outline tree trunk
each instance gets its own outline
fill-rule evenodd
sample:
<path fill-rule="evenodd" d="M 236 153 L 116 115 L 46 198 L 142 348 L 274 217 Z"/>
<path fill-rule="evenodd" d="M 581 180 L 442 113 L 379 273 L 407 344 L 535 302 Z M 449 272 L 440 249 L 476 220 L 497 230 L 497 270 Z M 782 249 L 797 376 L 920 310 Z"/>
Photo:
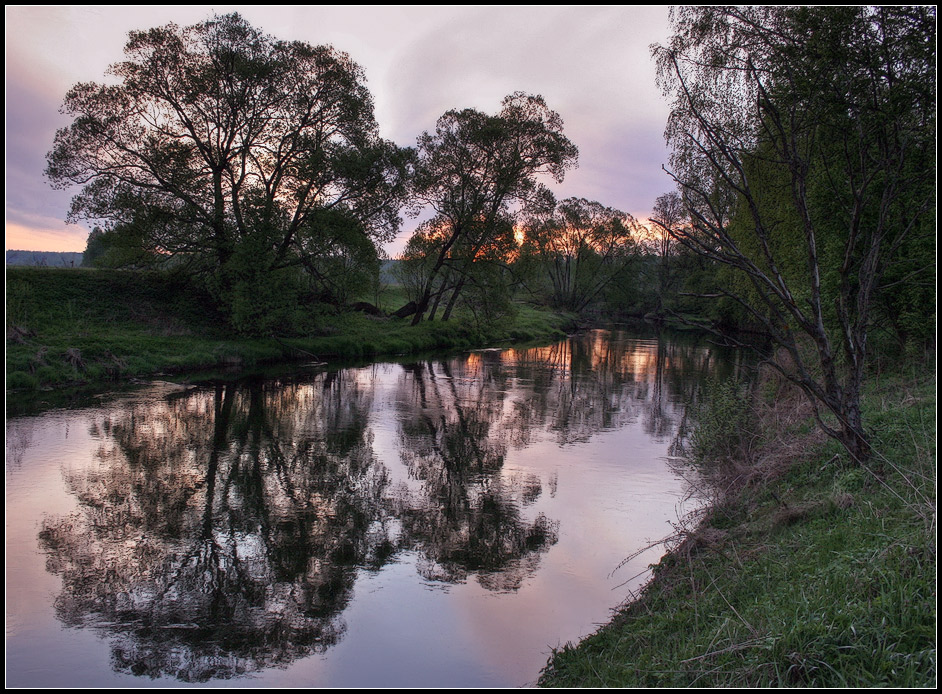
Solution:
<path fill-rule="evenodd" d="M 430 298 L 429 292 L 427 289 L 426 292 L 417 304 L 413 319 L 411 323 L 412 326 L 418 325 L 422 321 L 424 314 L 427 309 Z"/>
<path fill-rule="evenodd" d="M 465 279 L 463 277 L 455 287 L 442 318 L 442 321 L 448 321 L 455 306 L 459 295 L 465 283 Z"/>
<path fill-rule="evenodd" d="M 440 302 L 442 296 L 444 292 L 444 287 L 436 293 L 434 303 L 433 303 L 427 319 L 429 321 L 433 321 L 437 312 Z"/>
<path fill-rule="evenodd" d="M 870 457 L 872 450 L 862 423 L 862 416 L 859 401 L 859 394 L 856 393 L 850 398 L 851 402 L 845 405 L 841 422 L 840 441 L 857 463 L 863 463 Z"/>

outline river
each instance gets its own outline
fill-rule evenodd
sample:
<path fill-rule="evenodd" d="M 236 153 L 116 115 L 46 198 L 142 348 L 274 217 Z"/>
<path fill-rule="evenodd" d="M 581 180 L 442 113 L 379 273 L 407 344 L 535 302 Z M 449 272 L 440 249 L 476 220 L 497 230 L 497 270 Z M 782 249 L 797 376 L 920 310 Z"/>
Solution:
<path fill-rule="evenodd" d="M 102 396 L 98 405 L 7 419 L 6 518 L 7 686 L 20 687 L 121 687 L 225 685 L 247 687 L 493 687 L 533 685 L 552 648 L 590 634 L 643 580 L 664 547 L 639 551 L 670 534 L 679 517 L 691 509 L 675 449 L 688 409 L 707 377 L 725 377 L 739 368 L 737 356 L 690 337 L 613 329 L 591 331 L 546 347 L 472 351 L 456 356 L 190 384 L 154 382 L 127 393 Z"/>

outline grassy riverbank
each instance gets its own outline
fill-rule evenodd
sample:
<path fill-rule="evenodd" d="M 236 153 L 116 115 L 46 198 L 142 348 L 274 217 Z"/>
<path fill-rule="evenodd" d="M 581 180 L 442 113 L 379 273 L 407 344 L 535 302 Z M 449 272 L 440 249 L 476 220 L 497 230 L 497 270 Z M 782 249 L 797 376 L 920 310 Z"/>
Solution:
<path fill-rule="evenodd" d="M 575 647 L 568 645 L 555 652 L 541 678 L 541 686 L 592 687 L 698 686 L 713 687 L 813 686 L 818 687 L 877 686 L 928 687 L 936 683 L 936 531 L 935 486 L 936 388 L 933 359 L 901 372 L 874 376 L 867 389 L 865 405 L 875 453 L 865 466 L 850 464 L 844 451 L 818 434 L 802 401 L 779 385 L 764 384 L 755 407 L 735 406 L 743 400 L 727 390 L 709 421 L 724 436 L 694 438 L 694 449 L 714 457 L 700 478 L 703 488 L 712 490 L 713 502 L 699 524 L 678 535 L 641 597 L 617 613 L 611 623 Z"/>
<path fill-rule="evenodd" d="M 411 354 L 440 349 L 460 349 L 516 341 L 547 339 L 563 335 L 572 323 L 572 318 L 521 306 L 514 316 L 484 326 L 469 316 L 411 327 L 407 319 L 384 318 L 319 306 L 299 317 L 299 330 L 293 335 L 246 339 L 230 332 L 206 295 L 164 275 L 133 272 L 8 267 L 6 273 L 7 307 L 7 390 L 25 392 L 85 385 L 228 366 L 250 367 L 273 362 L 368 358 L 383 355 Z"/>

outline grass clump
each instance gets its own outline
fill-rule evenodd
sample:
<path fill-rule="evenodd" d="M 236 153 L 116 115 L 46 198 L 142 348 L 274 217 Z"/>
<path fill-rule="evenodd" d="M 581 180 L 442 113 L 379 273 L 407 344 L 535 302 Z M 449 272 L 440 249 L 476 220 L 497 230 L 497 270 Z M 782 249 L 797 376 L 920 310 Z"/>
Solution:
<path fill-rule="evenodd" d="M 715 430 L 693 437 L 700 489 L 711 491 L 712 499 L 702 517 L 674 539 L 671 552 L 662 559 L 639 599 L 620 609 L 611 623 L 576 646 L 568 645 L 554 652 L 539 681 L 542 686 L 598 687 L 687 686 L 735 687 L 785 686 L 842 687 L 878 686 L 931 687 L 936 682 L 935 379 L 924 375 L 884 374 L 870 382 L 864 400 L 875 454 L 865 465 L 851 464 L 843 450 L 809 426 L 805 400 L 779 384 L 761 386 L 767 396 L 750 401 L 747 437 L 735 431 L 726 450 Z M 715 401 L 727 408 L 706 419 L 708 426 L 724 425 L 738 414 L 731 384 L 720 389 Z"/>

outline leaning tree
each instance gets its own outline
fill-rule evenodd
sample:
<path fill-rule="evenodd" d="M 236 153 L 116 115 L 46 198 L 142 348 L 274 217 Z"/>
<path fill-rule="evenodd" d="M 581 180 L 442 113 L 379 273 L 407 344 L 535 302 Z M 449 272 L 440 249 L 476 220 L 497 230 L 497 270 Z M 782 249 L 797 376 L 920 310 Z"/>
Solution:
<path fill-rule="evenodd" d="M 47 176 L 55 187 L 83 186 L 72 202 L 69 221 L 90 220 L 108 230 L 137 234 L 153 258 L 170 259 L 211 277 L 213 287 L 233 306 L 256 303 L 271 289 L 271 280 L 286 268 L 304 269 L 328 288 L 332 255 L 362 253 L 363 241 L 376 243 L 392 239 L 399 226 L 398 210 L 405 194 L 410 153 L 380 139 L 362 69 L 345 54 L 330 47 L 278 40 L 253 27 L 238 14 L 228 14 L 183 28 L 173 24 L 131 34 L 125 48 L 126 60 L 111 66 L 108 83 L 80 83 L 68 91 L 61 111 L 74 119 L 70 127 L 59 130 L 48 158 Z M 245 320 L 260 312 L 249 307 Z"/>
<path fill-rule="evenodd" d="M 434 133 L 424 133 L 418 140 L 418 157 L 415 170 L 415 205 L 429 205 L 435 213 L 426 274 L 417 297 L 414 323 L 420 322 L 432 305 L 443 299 L 447 302 L 442 319 L 447 319 L 463 291 L 473 279 L 476 261 L 508 226 L 514 206 L 552 201 L 551 193 L 539 180 L 540 174 L 547 174 L 558 182 L 577 163 L 578 149 L 562 134 L 563 124 L 559 115 L 548 107 L 543 98 L 518 92 L 506 97 L 498 114 L 489 115 L 473 109 L 447 111 L 439 120 Z"/>
<path fill-rule="evenodd" d="M 934 233 L 935 181 L 935 10 L 930 7 L 685 7 L 673 10 L 674 36 L 666 46 L 653 46 L 661 85 L 673 101 L 666 135 L 673 148 L 670 171 L 684 200 L 690 224 L 668 229 L 681 244 L 735 271 L 724 293 L 738 302 L 781 348 L 789 363 L 773 362 L 812 399 L 820 426 L 860 461 L 871 452 L 861 416 L 860 398 L 874 309 L 888 268 L 914 238 Z M 922 256 L 922 272 L 933 272 L 934 254 Z"/>

